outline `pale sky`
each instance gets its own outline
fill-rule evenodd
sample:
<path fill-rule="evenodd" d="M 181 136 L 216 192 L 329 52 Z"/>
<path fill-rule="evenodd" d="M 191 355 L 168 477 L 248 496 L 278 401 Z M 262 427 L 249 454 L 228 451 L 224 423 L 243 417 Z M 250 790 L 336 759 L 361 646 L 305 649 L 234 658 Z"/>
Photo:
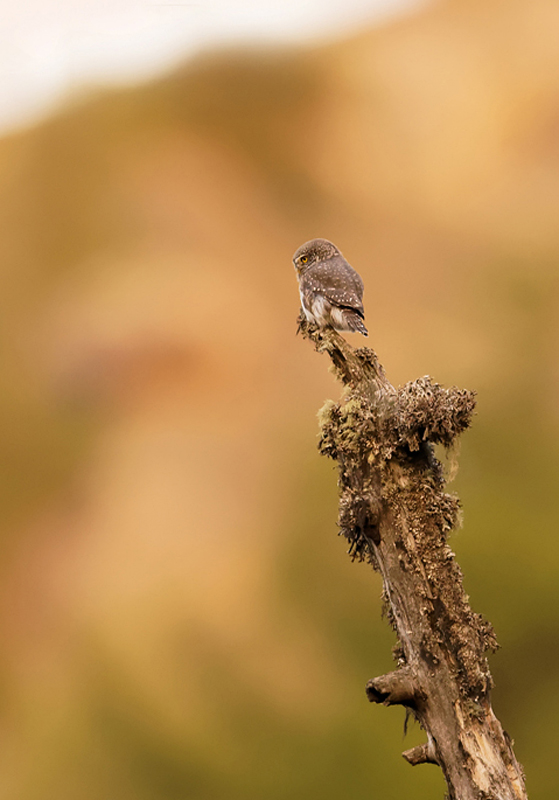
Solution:
<path fill-rule="evenodd" d="M 228 42 L 297 41 L 342 35 L 361 24 L 374 23 L 419 4 L 420 0 L 0 0 L 0 134 L 35 120 L 55 105 L 60 98 L 82 86 L 139 80 L 170 68 L 173 64 L 207 45 Z"/>

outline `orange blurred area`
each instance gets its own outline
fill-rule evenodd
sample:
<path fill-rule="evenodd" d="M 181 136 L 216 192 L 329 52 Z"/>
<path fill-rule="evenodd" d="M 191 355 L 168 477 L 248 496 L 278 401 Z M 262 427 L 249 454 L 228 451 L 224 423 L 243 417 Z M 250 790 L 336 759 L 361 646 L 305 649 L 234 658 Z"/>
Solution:
<path fill-rule="evenodd" d="M 336 534 L 336 472 L 316 453 L 316 412 L 326 398 L 340 394 L 325 361 L 295 334 L 299 302 L 291 255 L 302 242 L 319 235 L 333 240 L 363 277 L 369 338 L 395 384 L 424 375 L 479 391 L 475 428 L 464 437 L 456 488 L 463 500 L 465 525 L 452 539 L 474 607 L 492 619 L 504 649 L 492 659 L 495 709 L 513 738 L 533 796 L 551 800 L 559 789 L 554 763 L 559 680 L 558 558 L 559 398 L 559 225 L 559 6 L 551 0 L 451 0 L 353 38 L 311 48 L 234 50 L 205 54 L 168 77 L 134 88 L 85 94 L 41 124 L 0 141 L 0 216 L 3 234 L 0 298 L 3 360 L 0 381 L 0 496 L 2 503 L 0 785 L 9 800 L 340 798 L 442 797 L 445 789 L 438 770 L 406 766 L 399 754 L 423 735 L 414 729 L 403 743 L 400 712 L 367 706 L 365 680 L 390 669 L 393 636 L 380 618 L 380 579 L 364 566 L 350 563 Z"/>

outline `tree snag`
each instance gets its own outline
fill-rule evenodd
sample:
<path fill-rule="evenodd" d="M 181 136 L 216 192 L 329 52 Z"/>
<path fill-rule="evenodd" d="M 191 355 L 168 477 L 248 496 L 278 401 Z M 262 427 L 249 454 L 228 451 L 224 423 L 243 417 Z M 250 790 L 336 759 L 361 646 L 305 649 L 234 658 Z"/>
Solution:
<path fill-rule="evenodd" d="M 339 467 L 339 532 L 348 540 L 350 557 L 369 562 L 382 575 L 384 599 L 389 619 L 399 639 L 394 653 L 399 669 L 370 681 L 365 689 L 370 702 L 406 706 L 427 733 L 427 742 L 402 754 L 410 764 L 431 763 L 440 765 L 447 783 L 449 800 L 526 800 L 522 768 L 515 758 L 511 741 L 494 714 L 489 700 L 492 681 L 485 653 L 498 647 L 491 624 L 471 609 L 462 585 L 462 573 L 447 542 L 448 533 L 457 525 L 460 504 L 456 496 L 444 492 L 443 470 L 434 453 L 434 443 L 449 447 L 470 424 L 475 406 L 474 393 L 454 387 L 445 389 L 426 376 L 397 389 L 390 384 L 373 350 L 365 348 L 354 349 L 333 329 L 320 330 L 300 318 L 299 331 L 332 360 L 335 375 L 345 385 L 340 403 L 327 402 L 319 414 L 321 431 L 320 452 L 336 460 Z"/>

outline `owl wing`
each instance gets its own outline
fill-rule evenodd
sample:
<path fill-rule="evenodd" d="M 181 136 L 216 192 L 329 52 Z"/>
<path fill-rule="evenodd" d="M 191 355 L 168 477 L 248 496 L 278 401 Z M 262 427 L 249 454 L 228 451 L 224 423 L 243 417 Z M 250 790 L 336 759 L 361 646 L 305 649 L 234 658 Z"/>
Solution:
<path fill-rule="evenodd" d="M 362 300 L 364 287 L 361 277 L 343 258 L 338 256 L 312 266 L 312 272 L 308 277 L 312 285 L 311 289 L 323 295 L 332 305 L 353 310 L 364 319 L 364 309 Z"/>

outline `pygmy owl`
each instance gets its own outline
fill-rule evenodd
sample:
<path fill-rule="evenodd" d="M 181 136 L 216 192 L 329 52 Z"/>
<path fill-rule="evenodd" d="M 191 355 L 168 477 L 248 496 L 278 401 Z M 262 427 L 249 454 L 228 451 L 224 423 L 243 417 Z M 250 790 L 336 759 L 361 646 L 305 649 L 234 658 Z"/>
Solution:
<path fill-rule="evenodd" d="M 321 328 L 331 327 L 339 331 L 360 332 L 367 337 L 368 333 L 364 323 L 364 310 L 362 300 L 364 287 L 362 279 L 344 258 L 336 246 L 328 240 L 319 238 L 306 242 L 295 252 L 293 260 L 298 280 L 302 309 L 307 321 Z"/>

